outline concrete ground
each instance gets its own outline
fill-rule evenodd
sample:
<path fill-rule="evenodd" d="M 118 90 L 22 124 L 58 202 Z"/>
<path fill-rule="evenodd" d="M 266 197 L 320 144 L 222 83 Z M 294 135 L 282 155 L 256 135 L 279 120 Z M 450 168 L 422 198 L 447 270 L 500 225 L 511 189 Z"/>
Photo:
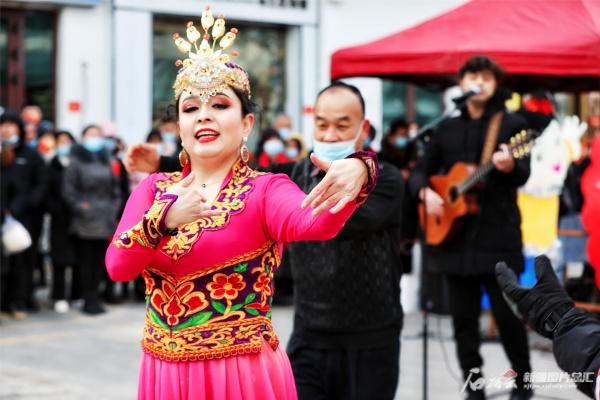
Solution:
<path fill-rule="evenodd" d="M 141 337 L 144 314 L 143 305 L 129 303 L 122 305 L 109 307 L 109 313 L 96 317 L 88 317 L 73 309 L 66 314 L 57 314 L 49 310 L 30 315 L 25 321 L 16 321 L 5 316 L 0 318 L 0 399 L 113 400 L 135 398 L 140 349 L 139 341 Z M 448 317 L 430 317 L 430 332 L 433 337 L 429 342 L 429 400 L 456 400 L 461 398 L 459 390 L 462 385 L 451 338 L 451 326 Z M 422 399 L 422 363 L 421 316 L 417 313 L 407 315 L 402 339 L 400 381 L 396 398 L 415 400 Z M 498 342 L 485 342 L 481 348 L 486 363 L 484 369 L 486 377 L 499 377 L 510 367 Z M 539 337 L 532 337 L 532 362 L 534 370 L 548 372 L 559 371 L 551 353 L 534 349 L 548 346 L 549 342 Z M 274 324 L 283 344 L 287 343 L 291 331 L 293 311 L 292 307 L 275 307 L 273 314 Z M 588 398 L 571 388 L 537 389 L 535 399 L 554 399 L 575 400 Z M 507 390 L 492 389 L 487 392 L 490 399 L 508 399 Z"/>

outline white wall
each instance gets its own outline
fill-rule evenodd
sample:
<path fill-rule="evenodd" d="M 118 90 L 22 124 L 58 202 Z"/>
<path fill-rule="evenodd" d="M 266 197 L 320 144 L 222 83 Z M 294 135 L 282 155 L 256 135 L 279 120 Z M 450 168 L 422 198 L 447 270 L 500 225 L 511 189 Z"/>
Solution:
<path fill-rule="evenodd" d="M 153 18 L 151 13 L 147 11 L 134 11 L 115 9 L 114 30 L 117 39 L 114 46 L 115 62 L 114 99 L 115 108 L 114 113 L 119 135 L 128 144 L 143 142 L 146 134 L 150 131 L 152 123 L 152 90 L 153 58 L 152 39 L 153 31 L 152 22 Z"/>
<path fill-rule="evenodd" d="M 56 120 L 57 128 L 71 131 L 75 136 L 79 137 L 82 127 L 90 123 L 100 123 L 110 119 L 111 105 L 110 22 L 110 8 L 107 1 L 98 6 L 87 8 L 65 7 L 59 12 L 58 19 L 57 45 Z M 69 111 L 68 102 L 78 102 L 82 105 L 78 112 Z"/>
<path fill-rule="evenodd" d="M 320 44 L 319 87 L 323 87 L 329 83 L 330 79 L 329 75 L 331 56 L 336 50 L 365 43 L 399 31 L 433 17 L 466 2 L 465 0 L 322 0 L 320 14 Z M 381 82 L 378 78 L 352 78 L 344 81 L 355 85 L 361 90 L 367 104 L 367 115 L 377 130 L 381 131 L 382 107 Z"/>

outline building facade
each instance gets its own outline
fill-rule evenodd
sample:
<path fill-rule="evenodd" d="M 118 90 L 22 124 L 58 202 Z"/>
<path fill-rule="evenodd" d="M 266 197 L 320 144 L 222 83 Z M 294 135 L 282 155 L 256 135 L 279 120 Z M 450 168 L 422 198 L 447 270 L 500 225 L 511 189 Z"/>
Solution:
<path fill-rule="evenodd" d="M 171 87 L 176 71 L 173 60 L 181 56 L 172 44 L 171 33 L 183 33 L 187 20 L 197 20 L 206 2 L 198 0 L 20 0 L 2 2 L 1 14 L 0 52 L 7 57 L 0 57 L 1 106 L 19 109 L 25 103 L 41 104 L 46 119 L 55 120 L 57 128 L 70 130 L 77 135 L 86 124 L 115 121 L 120 135 L 129 143 L 141 141 L 172 100 Z M 337 49 L 366 42 L 405 28 L 461 4 L 465 0 L 439 0 L 431 3 L 414 0 L 372 0 L 368 3 L 358 0 L 215 0 L 210 2 L 214 11 L 225 15 L 228 27 L 238 27 L 241 32 L 235 46 L 240 52 L 239 62 L 247 67 L 251 76 L 255 100 L 263 109 L 257 121 L 264 128 L 279 111 L 291 115 L 296 130 L 303 132 L 309 141 L 312 133 L 312 113 L 314 99 L 319 89 L 328 83 L 330 55 Z M 348 81 L 359 86 L 367 100 L 367 115 L 379 130 L 385 129 L 384 122 L 396 114 L 419 118 L 419 106 L 427 94 L 415 96 L 416 89 L 372 78 L 355 78 Z M 437 112 L 437 95 L 432 96 L 428 113 Z"/>

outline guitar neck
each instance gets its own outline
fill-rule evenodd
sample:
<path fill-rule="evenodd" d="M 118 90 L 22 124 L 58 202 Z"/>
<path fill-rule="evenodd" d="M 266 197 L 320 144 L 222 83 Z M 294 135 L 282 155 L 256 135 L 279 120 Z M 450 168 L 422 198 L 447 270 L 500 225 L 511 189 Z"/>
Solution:
<path fill-rule="evenodd" d="M 467 192 L 484 178 L 493 168 L 493 164 L 491 160 L 490 160 L 485 163 L 481 165 L 471 174 L 462 182 L 457 186 L 458 194 L 461 195 Z"/>

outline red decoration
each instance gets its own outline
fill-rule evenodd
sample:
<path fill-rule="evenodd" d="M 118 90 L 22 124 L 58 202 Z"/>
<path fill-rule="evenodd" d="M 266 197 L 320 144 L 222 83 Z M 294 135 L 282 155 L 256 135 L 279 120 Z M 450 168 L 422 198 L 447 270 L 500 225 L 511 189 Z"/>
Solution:
<path fill-rule="evenodd" d="M 72 101 L 68 103 L 68 107 L 69 111 L 74 112 L 79 112 L 81 108 L 81 103 L 77 101 Z"/>

